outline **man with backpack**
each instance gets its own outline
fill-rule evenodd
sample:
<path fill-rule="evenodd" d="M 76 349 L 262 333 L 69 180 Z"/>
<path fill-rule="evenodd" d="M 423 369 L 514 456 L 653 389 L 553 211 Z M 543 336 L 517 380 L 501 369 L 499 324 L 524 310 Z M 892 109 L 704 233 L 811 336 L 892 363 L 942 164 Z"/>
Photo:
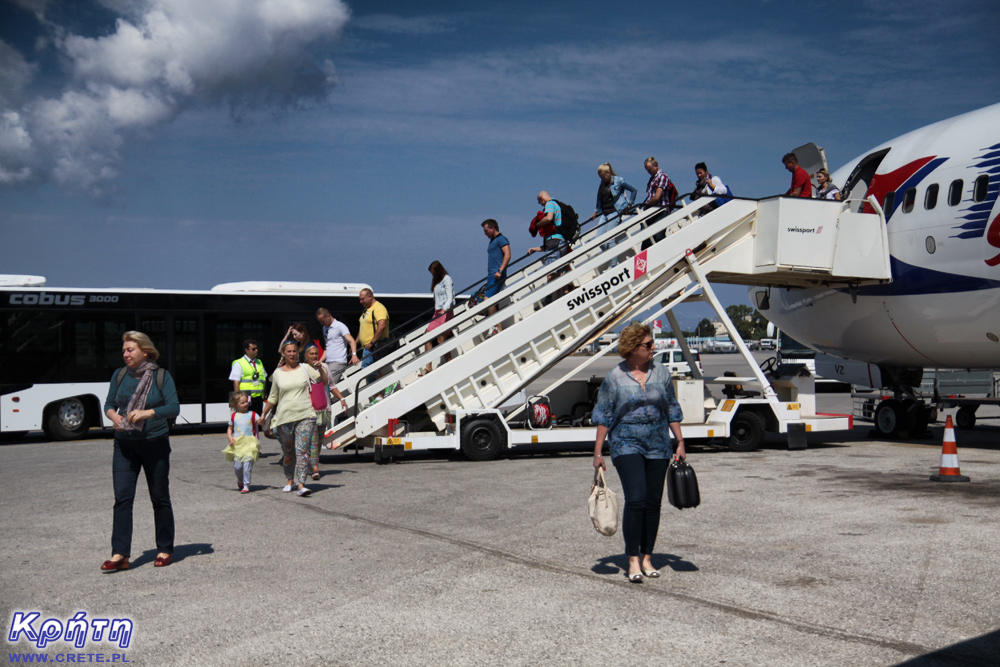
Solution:
<path fill-rule="evenodd" d="M 536 226 L 544 238 L 542 249 L 549 254 L 543 259 L 543 264 L 548 265 L 569 252 L 569 240 L 564 236 L 562 208 L 558 202 L 551 197 L 547 191 L 540 191 L 537 196 L 537 201 L 543 208 L 543 216 L 538 222 Z M 552 231 L 545 229 L 551 227 Z"/>

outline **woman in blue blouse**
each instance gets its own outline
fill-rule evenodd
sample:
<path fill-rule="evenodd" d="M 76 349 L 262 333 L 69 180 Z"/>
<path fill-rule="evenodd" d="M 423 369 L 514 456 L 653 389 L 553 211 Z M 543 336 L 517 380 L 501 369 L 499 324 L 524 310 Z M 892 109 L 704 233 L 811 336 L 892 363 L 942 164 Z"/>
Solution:
<path fill-rule="evenodd" d="M 654 343 L 650 326 L 634 322 L 620 332 L 617 351 L 623 359 L 605 378 L 601 386 L 592 418 L 597 427 L 593 466 L 606 469 L 602 453 L 605 440 L 609 442 L 612 461 L 620 477 L 625 498 L 622 527 L 629 564 L 629 581 L 640 584 L 644 577 L 657 578 L 661 575 L 652 565 L 651 558 L 659 526 L 661 502 L 666 472 L 671 458 L 684 459 L 686 455 L 680 424 L 683 414 L 674 393 L 670 374 L 666 366 L 653 363 Z M 676 448 L 672 446 L 670 432 L 676 440 Z"/>
<path fill-rule="evenodd" d="M 586 222 L 590 222 L 599 216 L 603 216 L 602 224 L 607 222 L 607 226 L 602 228 L 600 234 L 620 224 L 626 211 L 633 205 L 637 196 L 637 189 L 615 173 L 610 163 L 603 163 L 598 168 L 598 174 L 601 182 L 598 188 L 595 211 Z M 615 240 L 610 240 L 601 246 L 603 251 L 607 251 L 615 246 Z M 611 266 L 615 266 L 617 262 L 617 257 L 612 261 Z"/>
<path fill-rule="evenodd" d="M 174 546 L 174 519 L 168 485 L 170 449 L 167 420 L 179 415 L 179 403 L 174 382 L 168 371 L 162 371 L 162 383 L 158 378 L 158 352 L 147 335 L 136 330 L 123 334 L 123 356 L 126 367 L 114 372 L 104 406 L 106 416 L 114 425 L 113 480 L 115 497 L 112 538 L 112 558 L 101 565 L 101 571 L 110 572 L 128 569 L 132 537 L 132 512 L 138 475 L 144 471 L 153 508 L 156 540 L 158 553 L 153 566 L 160 567 L 170 565 Z"/>

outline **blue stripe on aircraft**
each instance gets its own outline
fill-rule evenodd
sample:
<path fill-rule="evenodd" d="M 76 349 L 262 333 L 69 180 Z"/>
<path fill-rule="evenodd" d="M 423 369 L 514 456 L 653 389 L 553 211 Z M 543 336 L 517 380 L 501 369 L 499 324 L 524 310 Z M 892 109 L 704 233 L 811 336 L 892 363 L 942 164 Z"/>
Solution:
<path fill-rule="evenodd" d="M 893 296 L 958 293 L 1000 288 L 1000 281 L 937 271 L 908 264 L 890 256 L 890 264 L 894 282 L 883 285 L 863 286 L 858 289 L 858 295 L 871 296 Z"/>

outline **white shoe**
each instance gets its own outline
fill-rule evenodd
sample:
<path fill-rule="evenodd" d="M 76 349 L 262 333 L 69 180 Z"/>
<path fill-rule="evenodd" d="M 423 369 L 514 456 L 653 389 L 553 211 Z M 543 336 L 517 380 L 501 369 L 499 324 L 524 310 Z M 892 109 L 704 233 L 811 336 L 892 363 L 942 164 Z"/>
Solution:
<path fill-rule="evenodd" d="M 296 491 L 296 495 L 301 497 L 311 495 L 311 491 L 308 487 L 304 487 Z"/>
<path fill-rule="evenodd" d="M 282 489 L 283 492 L 290 492 L 292 491 L 292 487 L 290 484 L 285 486 Z"/>

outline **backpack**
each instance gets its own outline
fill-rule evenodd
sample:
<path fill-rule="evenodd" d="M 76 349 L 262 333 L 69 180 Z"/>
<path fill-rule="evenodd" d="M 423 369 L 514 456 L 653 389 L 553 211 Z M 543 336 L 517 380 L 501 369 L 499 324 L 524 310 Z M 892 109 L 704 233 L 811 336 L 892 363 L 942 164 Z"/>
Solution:
<path fill-rule="evenodd" d="M 568 244 L 572 244 L 577 240 L 580 231 L 579 216 L 570 205 L 557 200 L 553 200 L 559 205 L 561 212 L 561 224 L 559 228 L 559 232 L 564 238 Z"/>
<path fill-rule="evenodd" d="M 668 211 L 673 210 L 678 196 L 678 192 L 673 182 L 668 179 L 665 195 L 665 203 Z"/>

